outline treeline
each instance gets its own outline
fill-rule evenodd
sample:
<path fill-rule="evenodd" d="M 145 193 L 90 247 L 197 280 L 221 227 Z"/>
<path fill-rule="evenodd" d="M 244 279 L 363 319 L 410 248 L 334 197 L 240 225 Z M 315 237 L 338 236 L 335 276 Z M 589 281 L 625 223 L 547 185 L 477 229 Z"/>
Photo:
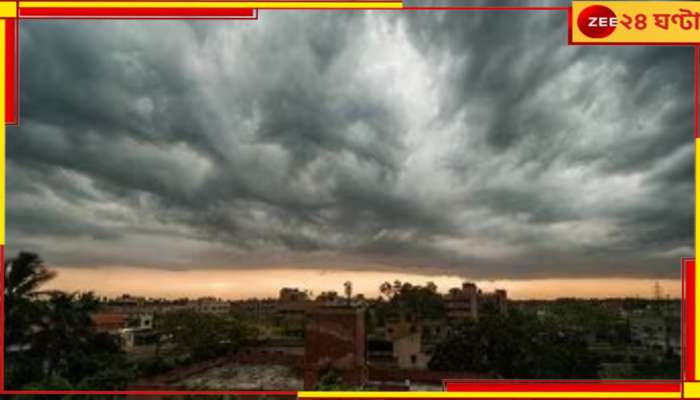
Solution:
<path fill-rule="evenodd" d="M 526 316 L 516 311 L 511 311 L 507 316 L 496 313 L 485 313 L 476 321 L 467 321 L 452 330 L 446 339 L 437 346 L 429 365 L 430 369 L 441 371 L 459 371 L 484 373 L 508 379 L 597 379 L 601 361 L 590 350 L 583 336 L 578 332 L 568 330 L 551 321 L 544 321 Z"/>
<path fill-rule="evenodd" d="M 91 292 L 68 293 L 55 290 L 42 290 L 42 286 L 56 276 L 36 253 L 23 252 L 5 262 L 5 344 L 6 388 L 12 390 L 122 390 L 140 378 L 165 372 L 173 368 L 225 355 L 236 351 L 241 341 L 257 334 L 254 330 L 232 317 L 186 311 L 174 312 L 156 318 L 154 352 L 152 357 L 137 361 L 130 361 L 121 346 L 119 338 L 111 334 L 97 331 L 92 316 L 100 310 L 101 305 L 97 297 Z"/>
<path fill-rule="evenodd" d="M 71 389 L 115 389 L 124 387 L 132 380 L 136 373 L 134 366 L 128 364 L 116 338 L 106 333 L 98 333 L 92 320 L 92 314 L 98 310 L 99 302 L 92 293 L 69 293 L 53 290 L 41 290 L 41 286 L 55 276 L 55 272 L 49 270 L 37 253 L 20 252 L 18 256 L 5 262 L 5 345 L 6 385 L 8 389 L 36 390 Z"/>

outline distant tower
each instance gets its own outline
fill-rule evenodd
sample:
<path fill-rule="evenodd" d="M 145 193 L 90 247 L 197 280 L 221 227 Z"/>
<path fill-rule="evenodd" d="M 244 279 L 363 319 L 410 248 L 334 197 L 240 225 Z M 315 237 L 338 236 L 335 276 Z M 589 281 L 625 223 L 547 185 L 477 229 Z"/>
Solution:
<path fill-rule="evenodd" d="M 344 292 L 348 302 L 350 302 L 352 298 L 352 284 L 350 281 L 346 281 L 344 284 Z"/>
<path fill-rule="evenodd" d="M 659 282 L 657 280 L 654 285 L 654 296 L 655 300 L 660 301 L 662 298 L 662 290 Z"/>

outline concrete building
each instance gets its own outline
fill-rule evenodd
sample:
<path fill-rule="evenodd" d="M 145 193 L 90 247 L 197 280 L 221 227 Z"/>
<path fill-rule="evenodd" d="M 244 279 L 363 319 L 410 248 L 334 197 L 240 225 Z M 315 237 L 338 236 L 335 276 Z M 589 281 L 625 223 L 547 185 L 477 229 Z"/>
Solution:
<path fill-rule="evenodd" d="M 235 301 L 231 302 L 231 310 L 234 314 L 257 321 L 270 318 L 274 315 L 277 309 L 277 300 L 273 299 L 251 299 L 247 300 Z"/>
<path fill-rule="evenodd" d="M 329 305 L 342 305 L 348 303 L 348 299 L 342 297 L 338 295 L 337 291 L 324 291 L 313 300 L 318 304 Z"/>
<path fill-rule="evenodd" d="M 422 347 L 421 332 L 416 332 L 397 338 L 393 340 L 393 353 L 397 363 L 398 368 L 403 369 L 426 369 L 431 358 L 431 355 L 422 351 Z"/>
<path fill-rule="evenodd" d="M 486 307 L 490 306 L 499 313 L 504 315 L 508 313 L 508 303 L 507 294 L 506 290 L 501 289 L 497 289 L 491 293 L 485 293 L 479 292 L 479 308 L 483 310 Z"/>
<path fill-rule="evenodd" d="M 453 322 L 468 319 L 477 320 L 481 312 L 487 308 L 491 308 L 502 314 L 507 314 L 508 309 L 507 305 L 508 303 L 507 292 L 502 289 L 498 289 L 491 293 L 486 293 L 477 288 L 476 284 L 469 282 L 464 282 L 461 288 L 451 288 L 443 298 L 447 312 L 448 320 Z"/>
<path fill-rule="evenodd" d="M 231 305 L 228 301 L 224 301 L 213 297 L 204 297 L 193 301 L 190 305 L 189 309 L 190 308 L 195 311 L 202 313 L 207 313 L 223 315 L 231 313 Z"/>
<path fill-rule="evenodd" d="M 302 291 L 297 288 L 281 288 L 279 295 L 279 302 L 301 302 L 309 300 L 308 292 Z"/>
<path fill-rule="evenodd" d="M 130 314 L 109 312 L 99 312 L 92 316 L 97 331 L 111 334 L 120 339 L 121 346 L 124 350 L 129 351 L 140 345 L 150 344 L 154 342 L 156 333 L 153 329 L 153 323 L 154 315 L 151 313 L 137 313 L 135 312 Z"/>
<path fill-rule="evenodd" d="M 467 282 L 463 284 L 461 288 L 453 288 L 444 296 L 444 300 L 448 319 L 453 320 L 471 319 L 476 320 L 478 317 L 478 290 L 475 284 Z"/>
<path fill-rule="evenodd" d="M 153 345 L 159 340 L 160 333 L 154 330 L 154 313 L 140 313 L 129 316 L 126 327 L 118 332 L 122 347 L 125 351 L 130 352 L 145 346 Z"/>
<path fill-rule="evenodd" d="M 280 292 L 279 299 L 276 306 L 276 312 L 275 316 L 277 325 L 283 330 L 285 335 L 292 336 L 296 336 L 300 337 L 304 335 L 305 323 L 306 321 L 305 316 L 307 311 L 310 307 L 312 302 L 310 301 L 307 293 L 296 288 L 283 288 Z"/>
<path fill-rule="evenodd" d="M 153 329 L 154 313 L 139 313 L 137 314 L 130 315 L 127 321 L 126 327 L 136 329 Z"/>
<path fill-rule="evenodd" d="M 448 332 L 448 323 L 444 320 L 415 320 L 408 314 L 404 314 L 399 318 L 393 319 L 387 323 L 383 329 L 376 332 L 369 355 L 372 363 L 376 365 L 392 366 L 399 369 L 424 370 L 428 368 L 435 346 L 443 340 Z M 386 358 L 386 354 L 382 353 L 391 350 L 391 359 Z"/>

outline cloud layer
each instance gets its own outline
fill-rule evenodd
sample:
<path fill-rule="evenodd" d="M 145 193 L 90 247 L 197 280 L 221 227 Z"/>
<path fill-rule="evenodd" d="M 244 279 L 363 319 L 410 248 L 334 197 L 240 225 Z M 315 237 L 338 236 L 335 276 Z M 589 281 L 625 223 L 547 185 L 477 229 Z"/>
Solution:
<path fill-rule="evenodd" d="M 71 266 L 140 266 L 175 269 L 299 266 L 455 274 L 479 278 L 587 277 L 614 276 L 677 277 L 680 257 L 692 255 L 693 194 L 693 62 L 691 48 L 602 48 L 566 46 L 566 16 L 560 12 L 263 12 L 258 22 L 27 21 L 22 24 L 22 127 L 8 131 L 8 251 L 37 250 L 52 264 Z"/>

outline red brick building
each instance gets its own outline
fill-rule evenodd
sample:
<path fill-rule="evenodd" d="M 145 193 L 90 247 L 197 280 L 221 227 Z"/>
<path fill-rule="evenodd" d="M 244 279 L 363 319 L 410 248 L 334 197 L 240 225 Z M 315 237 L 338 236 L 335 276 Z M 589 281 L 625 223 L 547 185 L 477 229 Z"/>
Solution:
<path fill-rule="evenodd" d="M 92 315 L 92 319 L 98 332 L 109 332 L 111 333 L 119 331 L 121 329 L 126 328 L 127 324 L 127 315 L 122 313 L 116 313 L 100 312 Z"/>
<path fill-rule="evenodd" d="M 312 309 L 308 311 L 305 335 L 305 358 L 304 385 L 306 390 L 315 389 L 320 378 L 329 370 L 333 370 L 340 376 L 343 384 L 358 387 L 362 386 L 367 380 L 366 352 L 365 339 L 365 321 L 364 310 L 349 306 L 326 306 Z"/>

